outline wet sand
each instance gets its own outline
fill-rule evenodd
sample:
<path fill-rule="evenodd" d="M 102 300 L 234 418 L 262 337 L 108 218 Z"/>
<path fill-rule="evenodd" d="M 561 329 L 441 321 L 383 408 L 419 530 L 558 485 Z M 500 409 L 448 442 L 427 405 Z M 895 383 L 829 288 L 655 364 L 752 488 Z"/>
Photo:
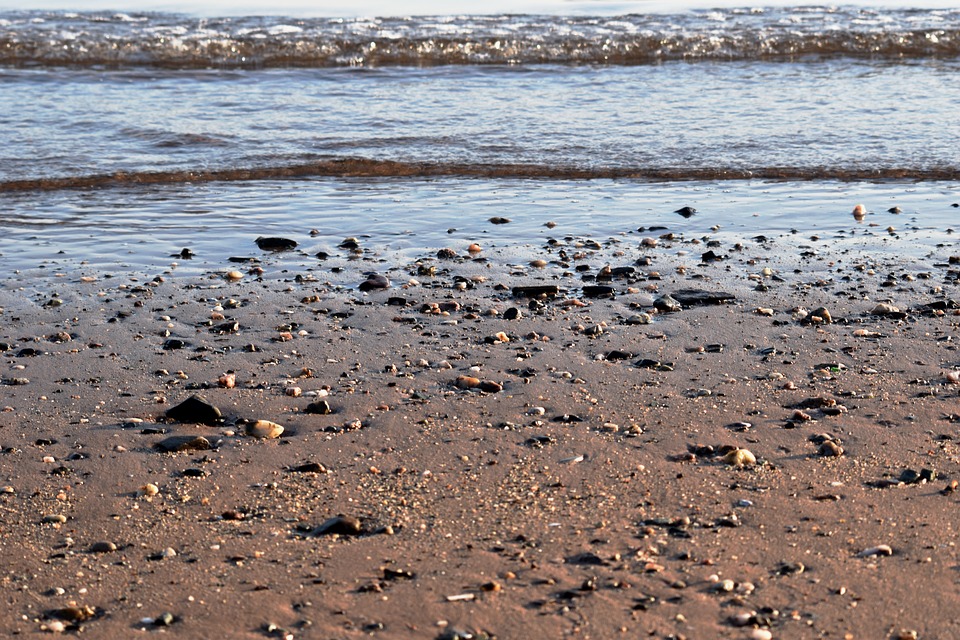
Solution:
<path fill-rule="evenodd" d="M 250 273 L 244 265 L 219 265 L 208 278 L 88 279 L 67 272 L 40 298 L 8 291 L 2 300 L 3 409 L 0 413 L 0 541 L 4 635 L 79 631 L 91 638 L 167 633 L 180 637 L 601 638 L 850 638 L 949 637 L 958 636 L 953 478 L 958 478 L 956 354 L 956 269 L 945 246 L 928 255 L 928 268 L 845 260 L 822 242 L 816 254 L 782 240 L 715 247 L 650 231 L 648 245 L 571 239 L 527 248 L 529 266 L 455 246 L 451 260 L 426 255 L 417 264 L 387 265 L 362 257 L 348 264 L 358 285 L 372 269 L 390 277 L 391 288 L 366 292 L 324 285 L 323 266 L 311 273 Z M 220 410 L 224 421 L 213 426 L 167 419 L 166 412 L 195 394 Z M 673 312 L 658 298 L 689 289 L 732 296 L 716 305 L 690 299 Z M 286 427 L 276 440 L 246 436 L 244 421 L 262 418 Z M 202 435 L 210 449 L 162 453 L 159 442 Z M 557 286 L 557 295 L 529 296 L 515 286 Z M 307 413 L 308 405 L 323 401 L 332 413 Z M 684 244 L 691 252 L 679 258 L 664 251 Z M 244 272 L 237 282 L 222 277 L 231 268 Z"/>

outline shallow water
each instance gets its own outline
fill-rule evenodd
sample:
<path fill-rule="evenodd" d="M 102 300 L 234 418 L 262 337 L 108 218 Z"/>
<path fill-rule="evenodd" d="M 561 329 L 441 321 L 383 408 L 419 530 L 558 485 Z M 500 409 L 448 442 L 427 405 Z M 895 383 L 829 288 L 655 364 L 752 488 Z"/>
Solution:
<path fill-rule="evenodd" d="M 948 256 L 960 218 L 960 186 L 955 183 L 777 182 L 748 181 L 655 183 L 632 181 L 571 181 L 454 179 L 432 180 L 386 179 L 368 180 L 313 179 L 303 180 L 130 187 L 81 193 L 11 194 L 9 212 L 0 215 L 0 270 L 8 274 L 7 285 L 46 290 L 56 273 L 150 277 L 196 277 L 236 268 L 229 257 L 257 257 L 272 277 L 312 270 L 323 282 L 355 287 L 359 272 L 392 269 L 434 256 L 438 248 L 451 247 L 463 255 L 469 243 L 478 242 L 496 265 L 524 264 L 551 239 L 618 240 L 627 264 L 643 254 L 639 240 L 673 231 L 685 240 L 720 240 L 722 253 L 740 241 L 760 257 L 769 254 L 753 238 L 764 234 L 787 249 L 780 258 L 797 260 L 799 244 L 850 252 L 849 260 L 895 260 L 907 269 L 927 269 Z M 265 255 L 253 242 L 260 235 L 289 237 L 301 244 L 295 252 Z M 657 255 L 690 256 L 691 265 L 698 263 L 701 247 L 680 241 L 670 249 L 657 249 Z M 359 238 L 366 253 L 358 264 L 338 244 L 350 236 Z M 868 208 L 868 218 L 860 224 L 850 215 L 854 204 L 861 202 Z M 685 205 L 698 209 L 689 219 L 674 212 Z M 189 247 L 196 257 L 186 261 L 175 255 Z M 508 217 L 510 224 L 493 225 L 490 217 Z M 324 261 L 313 256 L 322 250 L 332 256 Z M 887 211 L 896 205 L 903 211 L 897 215 Z"/>

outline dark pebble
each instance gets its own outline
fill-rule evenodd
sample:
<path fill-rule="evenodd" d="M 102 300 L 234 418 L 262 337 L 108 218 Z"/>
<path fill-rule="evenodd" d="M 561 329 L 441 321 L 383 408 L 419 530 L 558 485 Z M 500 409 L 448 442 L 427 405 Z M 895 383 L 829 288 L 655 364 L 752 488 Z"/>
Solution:
<path fill-rule="evenodd" d="M 675 211 L 675 212 L 685 218 L 690 218 L 698 211 L 694 208 L 689 206 L 685 206 Z"/>
<path fill-rule="evenodd" d="M 329 519 L 311 531 L 309 535 L 313 537 L 324 535 L 358 535 L 363 532 L 361 523 L 359 519 L 348 516 L 344 516 L 340 515 Z"/>
<path fill-rule="evenodd" d="M 310 414 L 327 415 L 333 413 L 333 411 L 329 404 L 326 400 L 320 400 L 308 404 L 304 410 L 304 412 Z"/>
<path fill-rule="evenodd" d="M 530 286 L 516 286 L 512 288 L 512 295 L 515 297 L 528 297 L 551 296 L 555 296 L 559 294 L 559 287 L 556 285 L 532 285 Z"/>
<path fill-rule="evenodd" d="M 288 251 L 297 247 L 297 242 L 293 240 L 279 237 L 258 237 L 255 241 L 257 245 L 261 250 L 268 251 Z"/>
<path fill-rule="evenodd" d="M 388 278 L 380 274 L 377 274 L 368 274 L 367 278 L 364 282 L 360 283 L 358 287 L 360 291 L 365 292 L 389 288 L 391 286 Z"/>
<path fill-rule="evenodd" d="M 117 546 L 115 543 L 107 541 L 100 541 L 92 544 L 88 550 L 91 553 L 108 553 L 113 552 L 117 550 Z"/>
<path fill-rule="evenodd" d="M 613 297 L 615 292 L 613 287 L 605 285 L 589 285 L 583 287 L 583 296 L 590 298 L 596 298 Z"/>
<path fill-rule="evenodd" d="M 188 398 L 176 406 L 168 410 L 165 415 L 170 419 L 183 423 L 196 423 L 214 426 L 221 424 L 223 421 L 222 413 L 218 408 L 198 396 L 195 395 Z"/>

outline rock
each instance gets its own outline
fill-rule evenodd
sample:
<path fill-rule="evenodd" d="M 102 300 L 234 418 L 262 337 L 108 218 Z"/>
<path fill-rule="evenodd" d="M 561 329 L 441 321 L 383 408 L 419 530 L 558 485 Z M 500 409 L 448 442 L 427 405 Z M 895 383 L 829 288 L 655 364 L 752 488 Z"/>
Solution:
<path fill-rule="evenodd" d="M 825 457 L 838 457 L 843 456 L 844 450 L 835 440 L 826 440 L 818 447 L 818 455 Z"/>
<path fill-rule="evenodd" d="M 856 221 L 861 221 L 865 218 L 866 212 L 865 207 L 861 204 L 857 204 L 853 209 L 852 214 Z"/>
<path fill-rule="evenodd" d="M 869 312 L 873 315 L 884 315 L 899 314 L 901 310 L 895 306 L 891 304 L 885 303 L 879 303 Z"/>
<path fill-rule="evenodd" d="M 359 284 L 358 289 L 362 292 L 367 292 L 377 290 L 381 290 L 389 288 L 391 284 L 388 278 L 380 274 L 370 273 L 365 281 Z"/>
<path fill-rule="evenodd" d="M 503 390 L 503 386 L 501 384 L 494 381 L 485 380 L 481 381 L 479 387 L 481 391 L 488 393 L 498 393 Z"/>
<path fill-rule="evenodd" d="M 300 473 L 329 473 L 329 470 L 322 464 L 315 462 L 308 462 L 289 469 L 292 471 Z"/>
<path fill-rule="evenodd" d="M 731 293 L 688 288 L 675 291 L 671 294 L 672 298 L 684 307 L 716 305 L 727 303 L 736 300 L 736 297 Z"/>
<path fill-rule="evenodd" d="M 473 389 L 479 387 L 481 383 L 480 379 L 471 376 L 459 375 L 454 383 L 457 388 L 464 389 Z"/>
<path fill-rule="evenodd" d="M 528 286 L 516 286 L 512 288 L 512 295 L 515 297 L 529 297 L 552 296 L 558 295 L 560 291 L 558 285 L 532 285 Z"/>
<path fill-rule="evenodd" d="M 225 279 L 233 281 L 237 281 L 243 279 L 244 275 L 241 271 L 235 270 L 231 270 L 224 275 Z"/>
<path fill-rule="evenodd" d="M 665 294 L 655 299 L 653 303 L 654 308 L 662 312 L 677 312 L 681 310 L 681 306 L 677 299 L 668 294 Z"/>
<path fill-rule="evenodd" d="M 603 285 L 588 285 L 583 287 L 583 293 L 584 297 L 593 298 L 606 298 L 613 297 L 615 293 L 615 289 L 611 286 Z"/>
<path fill-rule="evenodd" d="M 522 312 L 518 308 L 514 307 L 509 307 L 503 314 L 503 318 L 507 320 L 516 320 L 522 318 Z"/>
<path fill-rule="evenodd" d="M 689 206 L 685 206 L 673 212 L 680 215 L 685 218 L 690 218 L 698 211 L 694 208 Z"/>
<path fill-rule="evenodd" d="M 304 412 L 309 414 L 324 415 L 332 414 L 333 412 L 332 408 L 326 400 L 320 400 L 309 403 L 305 408 Z"/>
<path fill-rule="evenodd" d="M 107 541 L 101 541 L 93 544 L 89 547 L 88 551 L 91 553 L 108 553 L 113 552 L 117 550 L 117 546 L 115 543 Z"/>
<path fill-rule="evenodd" d="M 205 437 L 199 436 L 184 435 L 182 436 L 171 436 L 156 444 L 155 447 L 164 452 L 174 452 L 195 451 L 208 450 L 212 448 L 211 444 Z"/>
<path fill-rule="evenodd" d="M 293 240 L 279 237 L 258 237 L 255 241 L 258 247 L 259 248 L 264 251 L 271 251 L 275 252 L 288 251 L 297 247 L 297 242 Z"/>
<path fill-rule="evenodd" d="M 489 222 L 496 225 L 507 224 L 511 222 L 510 219 L 503 217 L 496 216 L 489 218 Z"/>
<path fill-rule="evenodd" d="M 723 459 L 726 464 L 740 468 L 740 467 L 753 466 L 757 461 L 755 456 L 753 453 L 746 449 L 737 448 L 724 455 Z"/>
<path fill-rule="evenodd" d="M 284 427 L 277 423 L 265 420 L 257 420 L 246 425 L 245 430 L 247 435 L 258 438 L 271 439 L 280 437 L 284 431 Z"/>
<path fill-rule="evenodd" d="M 454 259 L 458 257 L 457 253 L 454 249 L 448 248 L 443 248 L 437 251 L 437 258 L 442 259 Z"/>
<path fill-rule="evenodd" d="M 309 537 L 315 537 L 323 535 L 359 535 L 363 532 L 361 520 L 348 516 L 339 515 L 329 519 L 314 529 L 309 533 Z"/>
<path fill-rule="evenodd" d="M 189 343 L 181 339 L 171 338 L 164 341 L 161 348 L 166 351 L 177 350 L 185 348 Z"/>
<path fill-rule="evenodd" d="M 188 398 L 176 406 L 166 411 L 166 417 L 181 423 L 194 423 L 212 426 L 220 425 L 223 421 L 222 413 L 219 409 L 202 398 L 195 395 Z"/>

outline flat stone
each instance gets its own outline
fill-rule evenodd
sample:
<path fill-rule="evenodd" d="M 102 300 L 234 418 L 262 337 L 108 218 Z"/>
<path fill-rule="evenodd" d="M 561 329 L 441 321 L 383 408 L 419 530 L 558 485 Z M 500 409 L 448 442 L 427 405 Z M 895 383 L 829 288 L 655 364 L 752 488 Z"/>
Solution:
<path fill-rule="evenodd" d="M 529 297 L 552 296 L 558 295 L 560 291 L 558 285 L 529 285 L 525 286 L 516 286 L 512 288 L 512 293 L 514 297 Z"/>
<path fill-rule="evenodd" d="M 386 289 L 391 286 L 389 279 L 387 277 L 380 274 L 372 273 L 373 274 L 368 274 L 367 279 L 358 286 L 359 290 L 363 292 Z"/>
<path fill-rule="evenodd" d="M 672 293 L 671 296 L 682 305 L 686 307 L 696 306 L 717 305 L 727 303 L 735 300 L 736 298 L 733 294 L 720 291 L 709 291 L 698 289 L 682 289 Z"/>
<path fill-rule="evenodd" d="M 255 241 L 257 245 L 261 250 L 278 252 L 279 251 L 288 251 L 297 247 L 297 242 L 290 239 L 278 237 L 258 237 Z"/>
<path fill-rule="evenodd" d="M 171 436 L 157 443 L 155 447 L 164 452 L 174 452 L 195 451 L 208 450 L 212 448 L 211 442 L 202 436 L 188 435 L 182 436 Z"/>

